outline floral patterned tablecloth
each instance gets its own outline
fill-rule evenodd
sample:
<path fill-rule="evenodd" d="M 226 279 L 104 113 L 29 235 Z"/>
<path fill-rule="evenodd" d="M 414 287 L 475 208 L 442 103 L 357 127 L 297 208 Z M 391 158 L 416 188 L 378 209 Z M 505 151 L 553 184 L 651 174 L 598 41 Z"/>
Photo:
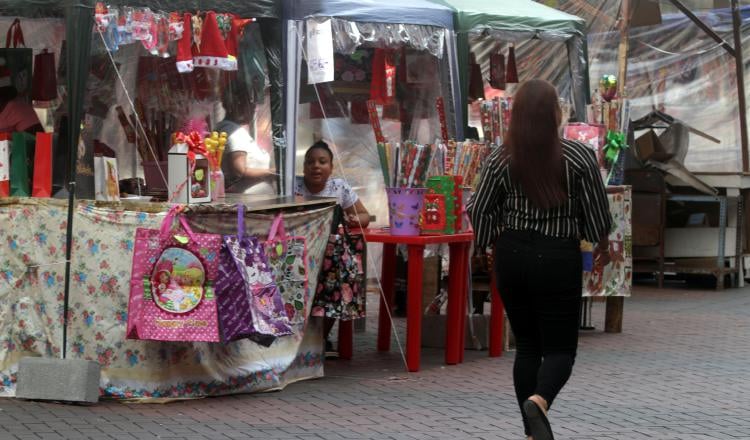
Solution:
<path fill-rule="evenodd" d="M 584 272 L 584 296 L 630 296 L 632 287 L 632 253 L 631 186 L 618 186 L 616 187 L 608 187 L 608 196 L 610 204 L 610 210 L 614 225 L 613 230 L 610 235 L 610 253 L 612 262 L 604 267 L 594 267 L 593 272 Z"/>
<path fill-rule="evenodd" d="M 78 203 L 74 216 L 74 239 L 72 253 L 68 345 L 68 357 L 97 360 L 102 366 L 100 388 L 103 396 L 116 398 L 195 397 L 277 389 L 297 380 L 319 377 L 323 374 L 321 333 L 316 320 L 309 320 L 303 333 L 279 339 L 268 349 L 250 341 L 238 341 L 227 345 L 203 343 L 166 343 L 125 339 L 129 285 L 136 227 L 157 228 L 164 216 L 167 207 L 156 204 L 134 207 L 122 204 L 109 206 L 83 201 Z M 19 359 L 28 356 L 59 357 L 61 352 L 67 203 L 50 199 L 0 199 L 0 351 L 0 396 L 13 396 Z M 306 237 L 308 250 L 308 300 L 312 299 L 319 266 L 330 228 L 332 207 L 285 214 L 287 234 Z M 236 232 L 236 213 L 202 213 L 189 217 L 195 229 L 225 234 Z M 246 223 L 251 232 L 265 237 L 272 219 L 270 215 L 251 214 Z"/>

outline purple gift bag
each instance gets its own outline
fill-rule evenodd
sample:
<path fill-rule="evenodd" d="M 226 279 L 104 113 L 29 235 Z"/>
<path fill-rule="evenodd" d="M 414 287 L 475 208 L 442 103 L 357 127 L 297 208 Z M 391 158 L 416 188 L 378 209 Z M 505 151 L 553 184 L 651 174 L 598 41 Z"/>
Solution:
<path fill-rule="evenodd" d="M 221 275 L 219 297 L 219 314 L 222 325 L 222 335 L 226 341 L 247 337 L 265 346 L 270 346 L 277 337 L 292 334 L 292 330 L 286 312 L 280 292 L 274 280 L 273 273 L 267 261 L 263 246 L 255 236 L 245 236 L 244 213 L 244 205 L 238 205 L 238 228 L 236 236 L 225 236 L 221 262 Z"/>

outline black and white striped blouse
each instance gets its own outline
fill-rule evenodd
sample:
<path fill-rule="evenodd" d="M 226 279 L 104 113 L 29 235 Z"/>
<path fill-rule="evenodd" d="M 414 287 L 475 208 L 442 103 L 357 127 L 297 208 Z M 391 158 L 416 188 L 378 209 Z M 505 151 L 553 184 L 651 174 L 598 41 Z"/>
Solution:
<path fill-rule="evenodd" d="M 534 231 L 547 236 L 565 238 L 583 239 L 595 243 L 612 229 L 612 223 L 606 191 L 601 177 L 594 151 L 586 146 L 578 142 L 562 140 L 567 186 L 568 200 L 560 206 L 546 210 L 536 208 L 522 192 L 520 185 L 511 181 L 509 164 L 510 159 L 501 155 L 503 147 L 496 149 L 489 157 L 476 191 L 467 206 L 475 233 L 475 239 L 478 246 L 484 248 L 493 243 L 502 230 Z"/>

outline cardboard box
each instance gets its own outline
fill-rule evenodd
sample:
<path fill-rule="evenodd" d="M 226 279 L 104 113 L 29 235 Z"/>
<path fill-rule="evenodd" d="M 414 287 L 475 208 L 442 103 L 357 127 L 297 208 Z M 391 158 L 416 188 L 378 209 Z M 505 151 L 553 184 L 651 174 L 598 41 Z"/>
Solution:
<path fill-rule="evenodd" d="M 659 138 L 653 130 L 648 130 L 645 134 L 641 135 L 635 142 L 635 155 L 640 161 L 653 160 L 663 162 L 667 161 L 673 157 L 673 155 L 666 152 Z"/>

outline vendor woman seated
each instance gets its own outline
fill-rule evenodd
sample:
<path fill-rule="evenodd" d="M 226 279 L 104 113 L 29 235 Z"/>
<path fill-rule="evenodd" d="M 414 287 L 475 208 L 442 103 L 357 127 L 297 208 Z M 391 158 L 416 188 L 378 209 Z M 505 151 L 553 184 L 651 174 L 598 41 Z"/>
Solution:
<path fill-rule="evenodd" d="M 258 195 L 272 195 L 277 193 L 273 184 L 277 172 L 271 168 L 271 157 L 269 152 L 261 148 L 250 133 L 250 124 L 253 118 L 255 104 L 232 96 L 227 96 L 224 102 L 226 114 L 224 119 L 217 124 L 216 131 L 227 132 L 228 139 L 222 160 L 222 170 L 225 176 L 225 187 L 227 193 L 240 193 Z"/>
<path fill-rule="evenodd" d="M 306 151 L 304 165 L 303 178 L 297 178 L 295 185 L 295 195 L 302 196 L 325 197 L 336 198 L 345 215 L 347 225 L 351 227 L 368 227 L 370 215 L 349 184 L 343 179 L 330 177 L 333 171 L 333 154 L 327 143 L 319 140 Z"/>
<path fill-rule="evenodd" d="M 304 177 L 295 182 L 295 194 L 299 196 L 311 196 L 336 198 L 339 206 L 343 209 L 344 215 L 343 221 L 350 227 L 356 228 L 369 226 L 369 214 L 356 194 L 345 180 L 331 177 L 333 169 L 333 153 L 325 142 L 319 141 L 309 148 L 305 155 L 304 168 Z M 328 337 L 336 319 L 348 320 L 360 318 L 363 314 L 366 301 L 366 292 L 363 285 L 356 289 L 344 289 L 340 292 L 325 287 L 330 278 L 338 276 L 336 270 L 321 270 L 312 309 L 311 316 L 325 317 L 324 328 L 325 346 L 326 356 L 337 356 Z M 334 224 L 332 229 L 337 231 L 338 225 Z M 326 258 L 334 258 L 331 254 Z"/>

